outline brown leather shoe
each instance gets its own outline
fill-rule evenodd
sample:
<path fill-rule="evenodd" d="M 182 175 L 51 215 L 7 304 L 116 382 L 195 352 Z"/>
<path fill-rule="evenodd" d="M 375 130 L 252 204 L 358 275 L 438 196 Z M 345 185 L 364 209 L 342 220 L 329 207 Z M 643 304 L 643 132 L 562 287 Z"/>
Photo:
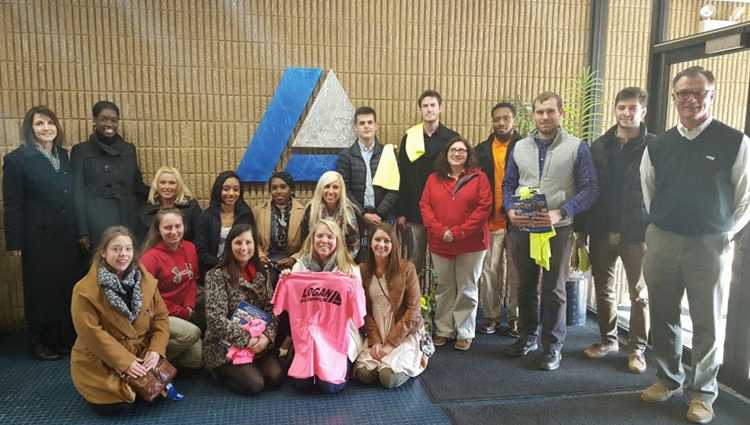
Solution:
<path fill-rule="evenodd" d="M 607 344 L 599 343 L 595 343 L 586 348 L 583 352 L 586 358 L 593 359 L 597 359 L 602 358 L 609 354 L 613 353 L 617 353 L 619 350 L 619 346 L 617 342 Z"/>
<path fill-rule="evenodd" d="M 433 339 L 433 344 L 435 347 L 439 347 L 443 346 L 447 344 L 449 340 L 448 338 L 440 336 L 434 336 Z"/>
<path fill-rule="evenodd" d="M 462 351 L 467 351 L 470 349 L 473 339 L 469 338 L 470 339 L 458 339 L 454 345 L 454 349 Z"/>
<path fill-rule="evenodd" d="M 628 367 L 631 372 L 638 374 L 644 373 L 647 368 L 645 357 L 642 351 L 638 350 L 634 350 L 629 354 L 628 359 Z"/>

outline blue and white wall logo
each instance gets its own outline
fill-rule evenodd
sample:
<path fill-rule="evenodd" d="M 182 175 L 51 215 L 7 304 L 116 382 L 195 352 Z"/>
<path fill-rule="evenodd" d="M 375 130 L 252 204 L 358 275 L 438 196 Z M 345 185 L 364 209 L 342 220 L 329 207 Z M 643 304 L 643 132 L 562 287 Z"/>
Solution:
<path fill-rule="evenodd" d="M 286 68 L 278 87 L 236 171 L 243 182 L 266 182 L 274 171 L 323 73 L 321 68 Z M 333 72 L 329 71 L 300 129 L 291 146 L 293 148 L 345 148 L 350 146 L 355 138 L 352 126 L 354 108 L 343 88 Z M 293 154 L 289 159 L 286 169 L 297 181 L 317 181 L 323 172 L 335 169 L 336 155 L 314 154 Z"/>

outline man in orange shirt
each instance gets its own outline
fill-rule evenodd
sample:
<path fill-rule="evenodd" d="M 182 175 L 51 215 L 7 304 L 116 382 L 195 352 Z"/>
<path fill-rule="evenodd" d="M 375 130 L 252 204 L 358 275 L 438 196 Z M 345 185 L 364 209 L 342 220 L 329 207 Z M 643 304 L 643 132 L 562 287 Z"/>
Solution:
<path fill-rule="evenodd" d="M 503 207 L 502 184 L 505 173 L 506 162 L 513 145 L 522 138 L 515 129 L 516 108 L 512 103 L 502 102 L 495 105 L 492 110 L 493 131 L 486 140 L 478 145 L 475 151 L 480 166 L 487 175 L 492 186 L 493 196 L 493 207 L 489 222 L 491 237 L 490 247 L 485 257 L 480 282 L 480 300 L 484 318 L 477 330 L 482 333 L 492 334 L 500 327 L 502 307 L 507 305 L 508 333 L 512 336 L 518 336 L 517 321 L 518 315 L 517 292 L 517 276 L 513 269 L 506 237 L 508 219 Z"/>

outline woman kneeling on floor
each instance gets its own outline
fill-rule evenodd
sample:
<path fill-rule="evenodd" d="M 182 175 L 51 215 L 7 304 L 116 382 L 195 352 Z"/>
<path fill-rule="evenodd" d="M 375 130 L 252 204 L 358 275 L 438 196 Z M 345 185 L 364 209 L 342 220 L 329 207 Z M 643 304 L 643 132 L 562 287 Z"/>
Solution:
<path fill-rule="evenodd" d="M 93 263 L 87 275 L 75 285 L 72 298 L 72 316 L 77 336 L 71 355 L 71 377 L 75 387 L 96 413 L 109 415 L 131 411 L 136 395 L 124 377 L 139 378 L 152 369 L 165 354 L 169 333 L 168 311 L 157 289 L 157 282 L 135 259 L 132 233 L 124 226 L 112 226 L 102 233 L 99 246 L 93 257 Z"/>
<path fill-rule="evenodd" d="M 184 216 L 181 210 L 175 208 L 159 209 L 154 215 L 143 248 L 141 263 L 158 281 L 158 287 L 169 313 L 170 339 L 167 346 L 167 357 L 175 366 L 196 369 L 202 367 L 202 353 L 201 330 L 195 323 L 196 313 L 197 280 L 199 275 L 197 250 L 192 243 L 183 239 L 185 230 Z"/>
<path fill-rule="evenodd" d="M 271 301 L 273 292 L 268 265 L 261 261 L 256 247 L 257 233 L 254 227 L 248 224 L 235 224 L 228 233 L 226 240 L 226 248 L 218 265 L 205 275 L 207 327 L 203 344 L 203 358 L 205 366 L 214 373 L 216 377 L 232 391 L 244 395 L 254 395 L 259 393 L 266 387 L 277 387 L 281 382 L 283 374 L 273 344 L 277 328 L 277 319 L 273 318 L 257 336 L 253 336 L 250 331 L 232 318 L 239 305 L 243 301 L 272 315 Z M 252 362 L 229 360 L 227 343 L 234 348 L 249 349 L 252 353 Z"/>
<path fill-rule="evenodd" d="M 365 326 L 367 333 L 367 347 L 361 351 L 354 366 L 355 375 L 361 382 L 372 383 L 377 379 L 384 387 L 393 388 L 400 386 L 410 378 L 418 376 L 426 368 L 428 359 L 420 349 L 419 332 L 423 332 L 424 324 L 420 309 L 420 287 L 414 264 L 402 258 L 394 227 L 383 222 L 374 227 L 369 240 L 369 251 L 364 262 L 360 266 L 366 299 L 367 313 L 365 320 Z"/>

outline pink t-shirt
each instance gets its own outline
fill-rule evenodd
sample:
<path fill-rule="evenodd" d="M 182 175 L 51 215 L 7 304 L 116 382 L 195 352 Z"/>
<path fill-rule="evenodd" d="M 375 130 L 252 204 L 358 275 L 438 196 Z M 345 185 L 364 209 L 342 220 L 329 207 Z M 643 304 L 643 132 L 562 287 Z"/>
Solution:
<path fill-rule="evenodd" d="M 365 307 L 365 298 L 363 288 L 350 276 L 336 272 L 295 272 L 286 276 L 282 276 L 278 283 L 272 302 L 274 306 L 273 313 L 278 316 L 284 311 L 288 311 L 295 355 L 287 375 L 302 379 L 315 376 L 324 381 L 335 384 L 343 383 L 346 377 L 347 367 L 347 353 L 349 341 L 349 319 L 357 329 L 364 325 Z"/>

